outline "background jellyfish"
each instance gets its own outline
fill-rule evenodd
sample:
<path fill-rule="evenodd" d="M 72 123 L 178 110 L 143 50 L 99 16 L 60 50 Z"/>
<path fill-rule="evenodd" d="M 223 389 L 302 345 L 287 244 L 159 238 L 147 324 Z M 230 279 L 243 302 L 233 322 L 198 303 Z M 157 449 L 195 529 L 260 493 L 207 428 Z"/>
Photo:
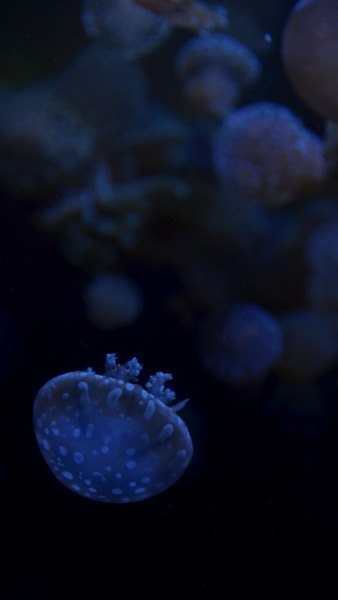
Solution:
<path fill-rule="evenodd" d="M 315 582 L 321 598 L 336 595 L 336 559 L 330 541 L 337 538 L 337 422 L 338 360 L 318 373 L 314 382 L 297 384 L 283 382 L 278 367 L 284 352 L 255 379 L 238 386 L 203 367 L 203 353 L 196 347 L 200 329 L 211 313 L 222 314 L 223 325 L 232 309 L 245 302 L 262 308 L 275 323 L 294 310 L 324 312 L 331 332 L 336 334 L 334 265 L 327 256 L 331 274 L 318 289 L 324 301 L 316 306 L 308 288 L 318 269 L 306 259 L 307 243 L 316 229 L 337 218 L 337 148 L 329 144 L 321 119 L 296 97 L 282 71 L 279 42 L 292 0 L 226 0 L 230 20 L 227 33 L 254 53 L 261 62 L 261 78 L 240 97 L 240 111 L 255 103 L 277 103 L 300 119 L 324 148 L 324 173 L 319 182 L 300 191 L 285 171 L 275 166 L 267 128 L 260 129 L 256 112 L 258 161 L 251 161 L 253 179 L 267 172 L 274 196 L 273 173 L 284 173 L 285 187 L 291 182 L 289 201 L 277 203 L 266 195 L 262 203 L 236 180 L 223 180 L 213 166 L 213 142 L 220 126 L 218 118 L 196 114 L 183 101 L 184 81 L 175 75 L 175 57 L 196 32 L 205 34 L 199 22 L 196 29 L 178 27 L 162 13 L 171 26 L 170 39 L 128 62 L 116 45 L 95 38 L 100 47 L 97 60 L 91 59 L 78 5 L 67 2 L 29 3 L 18 0 L 3 3 L 0 26 L 0 110 L 6 95 L 25 93 L 25 85 L 37 77 L 50 79 L 75 133 L 73 151 L 79 160 L 69 172 L 63 168 L 67 146 L 60 144 L 61 159 L 48 150 L 24 149 L 23 136 L 7 147 L 6 126 L 0 136 L 1 153 L 0 187 L 1 307 L 13 317 L 24 348 L 15 358 L 15 370 L 1 378 L 3 440 L 0 469 L 5 514 L 12 526 L 4 530 L 4 598 L 59 598 L 68 593 L 102 596 L 113 586 L 131 598 L 156 595 L 166 581 L 166 595 L 175 597 L 178 589 L 189 596 L 217 595 L 220 586 L 230 596 L 263 598 L 293 597 L 298 586 L 313 593 Z M 190 409 L 196 458 L 179 482 L 165 492 L 128 506 L 92 501 L 57 484 L 41 458 L 32 430 L 31 405 L 40 384 L 59 373 L 76 371 L 78 364 L 94 366 L 111 341 L 124 357 L 134 346 L 153 372 L 159 364 L 165 372 L 177 372 L 179 397 L 193 396 Z M 89 280 L 106 271 L 133 275 L 142 288 L 145 301 L 143 316 L 131 326 L 109 332 L 98 329 L 86 317 L 82 301 L 83 287 Z M 135 4 L 155 13 L 172 7 L 175 18 L 186 17 L 182 8 L 195 5 L 190 0 L 140 0 Z M 42 129 L 54 144 L 64 136 L 65 128 L 57 118 L 48 127 L 50 112 L 41 109 Z M 295 157 L 292 137 L 276 136 L 287 157 Z M 310 162 L 294 159 L 305 167 L 304 180 L 312 180 L 316 170 Z M 178 128 L 157 126 L 159 114 L 170 116 Z M 81 131 L 88 143 L 88 154 L 81 157 Z M 65 471 L 76 476 L 81 465 L 73 461 Z M 310 217 L 308 210 L 313 201 L 322 214 Z M 219 347 L 216 327 L 210 353 Z M 20 185 L 32 171 L 31 187 Z M 327 198 L 333 207 L 324 216 Z M 257 361 L 265 352 L 258 343 Z M 20 203 L 12 190 L 21 189 Z M 39 99 L 31 114 L 39 114 Z M 82 54 L 85 63 L 76 71 Z"/>
<path fill-rule="evenodd" d="M 223 184 L 238 187 L 248 199 L 265 206 L 278 206 L 289 202 L 319 185 L 324 177 L 324 162 L 322 154 L 322 143 L 319 137 L 304 127 L 298 118 L 284 106 L 270 103 L 256 103 L 237 110 L 230 114 L 216 133 L 214 147 L 214 163 L 216 172 Z"/>
<path fill-rule="evenodd" d="M 86 168 L 92 159 L 95 147 L 94 133 L 89 124 L 84 121 L 76 110 L 58 94 L 55 83 L 51 81 L 29 85 L 21 90 L 4 93 L 0 99 L 0 176 L 3 184 L 16 193 L 25 194 L 36 192 L 49 186 L 59 185 L 77 175 Z"/>
<path fill-rule="evenodd" d="M 337 34 L 338 30 L 338 8 L 335 0 L 302 0 L 295 5 L 286 23 L 283 36 L 283 44 L 282 55 L 286 71 L 295 90 L 308 106 L 327 119 L 338 121 L 338 91 L 335 84 L 338 77 L 338 69 L 336 59 L 338 48 Z"/>
<path fill-rule="evenodd" d="M 190 39 L 180 50 L 175 61 L 175 66 L 178 74 L 184 82 L 184 94 L 188 103 L 199 112 L 222 118 L 230 112 L 238 102 L 244 89 L 255 83 L 259 76 L 260 70 L 260 63 L 253 53 L 241 43 L 235 39 L 219 32 Z"/>
<path fill-rule="evenodd" d="M 123 274 L 113 273 L 105 273 L 96 276 L 88 282 L 83 291 L 83 296 L 88 318 L 91 322 L 102 330 L 109 331 L 132 324 L 138 317 L 142 310 L 143 301 L 141 291 L 131 278 Z"/>
<path fill-rule="evenodd" d="M 99 43 L 92 43 L 82 50 L 75 58 L 70 66 L 57 79 L 58 92 L 62 98 L 70 104 L 82 118 L 87 123 L 95 130 L 100 150 L 108 143 L 112 144 L 112 137 L 118 133 L 132 128 L 147 108 L 147 88 L 143 74 L 136 64 L 128 62 L 111 48 Z"/>
<path fill-rule="evenodd" d="M 170 24 L 166 20 L 137 4 L 132 0 L 84 0 L 82 14 L 82 19 L 85 31 L 89 37 L 104 41 L 124 57 L 128 59 L 133 59 L 152 50 L 169 36 L 171 29 Z"/>
<path fill-rule="evenodd" d="M 221 5 L 210 5 L 194 0 L 135 0 L 136 4 L 147 8 L 154 13 L 164 17 L 175 26 L 202 32 L 218 29 L 223 29 L 228 25 L 226 9 Z"/>
<path fill-rule="evenodd" d="M 242 385 L 256 381 L 265 376 L 276 364 L 282 352 L 282 337 L 278 323 L 267 311 L 254 305 L 242 304 L 233 307 L 227 314 L 211 314 L 202 325 L 200 333 L 200 354 L 204 366 L 219 379 L 233 385 Z"/>

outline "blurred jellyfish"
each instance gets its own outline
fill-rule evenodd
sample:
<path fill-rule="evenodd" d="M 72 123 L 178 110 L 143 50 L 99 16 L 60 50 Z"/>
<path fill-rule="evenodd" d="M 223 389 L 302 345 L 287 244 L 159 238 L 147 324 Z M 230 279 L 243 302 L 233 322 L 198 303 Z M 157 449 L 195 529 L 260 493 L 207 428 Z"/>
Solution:
<path fill-rule="evenodd" d="M 227 11 L 223 6 L 219 5 L 211 6 L 195 0 L 135 0 L 136 4 L 146 7 L 154 13 L 164 17 L 175 26 L 201 32 L 224 29 L 227 25 Z"/>
<path fill-rule="evenodd" d="M 179 76 L 184 82 L 184 94 L 189 104 L 199 112 L 219 117 L 223 117 L 229 113 L 237 103 L 244 89 L 252 84 L 258 79 L 260 72 L 260 63 L 253 53 L 239 41 L 227 35 L 219 33 L 215 33 L 191 39 L 185 44 L 176 57 L 176 69 Z"/>
<path fill-rule="evenodd" d="M 300 309 L 285 313 L 279 320 L 283 338 L 283 351 L 277 366 L 277 373 L 284 382 L 297 384 L 314 382 L 319 377 L 333 366 L 337 358 L 338 345 L 336 336 L 331 327 L 329 320 L 322 315 L 310 309 Z"/>
<path fill-rule="evenodd" d="M 133 59 L 151 51 L 169 36 L 171 27 L 168 21 L 130 0 L 84 0 L 82 14 L 82 19 L 85 31 L 89 37 L 107 42 L 126 59 Z"/>
<path fill-rule="evenodd" d="M 74 59 L 73 63 L 60 77 L 58 81 L 58 93 L 74 108 L 84 121 L 95 128 L 96 134 L 100 141 L 104 140 L 106 144 L 111 143 L 111 138 L 119 132 L 131 129 L 138 122 L 147 106 L 147 90 L 143 75 L 140 69 L 136 64 L 128 62 L 116 54 L 112 48 L 106 47 L 98 43 L 93 43 L 87 47 Z"/>
<path fill-rule="evenodd" d="M 113 180 L 109 164 L 99 161 L 92 172 L 88 173 L 87 185 L 78 189 L 68 189 L 55 203 L 42 210 L 36 218 L 36 224 L 44 230 L 56 236 L 60 239 L 63 250 L 73 263 L 90 273 L 117 268 L 119 257 L 124 253 L 136 255 L 137 260 L 144 260 L 158 263 L 164 260 L 182 260 L 181 250 L 176 243 L 168 244 L 168 236 L 176 234 L 178 218 L 185 219 L 186 199 L 190 198 L 190 185 L 182 178 L 162 175 L 142 178 L 128 182 L 118 183 Z M 186 240 L 186 220 L 183 221 L 185 229 L 182 234 Z M 164 217 L 167 224 L 165 236 L 163 227 Z"/>
<path fill-rule="evenodd" d="M 115 273 L 104 273 L 95 277 L 87 283 L 83 293 L 83 297 L 86 309 L 88 319 L 97 327 L 102 330 L 109 331 L 121 327 L 131 325 L 139 316 L 142 310 L 143 302 L 141 291 L 131 278 L 126 275 Z"/>
<path fill-rule="evenodd" d="M 36 192 L 39 188 L 48 185 L 58 185 L 84 169 L 92 158 L 94 151 L 94 134 L 90 126 L 83 120 L 72 106 L 60 97 L 53 81 L 34 84 L 21 90 L 5 94 L 0 100 L 0 180 L 10 189 L 16 193 Z"/>
<path fill-rule="evenodd" d="M 308 106 L 327 119 L 338 122 L 338 64 L 336 59 L 338 51 L 338 6 L 336 0 L 301 0 L 294 7 L 287 21 L 283 37 L 282 54 L 287 73 L 296 91 Z"/>
<path fill-rule="evenodd" d="M 269 312 L 257 306 L 250 304 L 238 304 L 231 309 L 228 314 L 212 313 L 202 324 L 200 331 L 200 339 L 199 350 L 203 364 L 216 378 L 233 385 L 243 385 L 253 383 L 262 379 L 274 367 L 282 352 L 282 338 L 280 328 L 277 322 Z"/>
<path fill-rule="evenodd" d="M 286 107 L 271 103 L 256 103 L 234 111 L 222 124 L 215 137 L 214 152 L 214 165 L 218 176 L 223 183 L 241 189 L 246 196 L 257 204 L 269 206 L 279 206 L 292 201 L 299 195 L 309 192 L 322 181 L 324 170 L 324 162 L 322 152 L 322 142 L 316 135 L 306 129 L 298 118 Z"/>

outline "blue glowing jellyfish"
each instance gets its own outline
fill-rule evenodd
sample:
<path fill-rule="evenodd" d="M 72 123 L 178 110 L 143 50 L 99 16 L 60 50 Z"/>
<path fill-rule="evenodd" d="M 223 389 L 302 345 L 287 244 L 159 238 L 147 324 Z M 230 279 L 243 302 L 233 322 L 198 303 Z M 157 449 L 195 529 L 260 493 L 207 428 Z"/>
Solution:
<path fill-rule="evenodd" d="M 97 375 L 91 370 L 66 373 L 50 380 L 38 392 L 34 405 L 34 425 L 38 444 L 48 465 L 58 480 L 71 490 L 90 499 L 111 503 L 127 503 L 146 499 L 162 492 L 178 480 L 186 469 L 192 457 L 193 447 L 187 426 L 176 413 L 187 401 L 183 401 L 171 407 L 167 405 L 175 399 L 175 392 L 165 387 L 172 375 L 160 372 L 150 377 L 144 388 L 135 382 L 142 368 L 136 357 L 121 365 L 117 363 L 115 354 L 108 354 L 106 358 L 105 375 Z"/>

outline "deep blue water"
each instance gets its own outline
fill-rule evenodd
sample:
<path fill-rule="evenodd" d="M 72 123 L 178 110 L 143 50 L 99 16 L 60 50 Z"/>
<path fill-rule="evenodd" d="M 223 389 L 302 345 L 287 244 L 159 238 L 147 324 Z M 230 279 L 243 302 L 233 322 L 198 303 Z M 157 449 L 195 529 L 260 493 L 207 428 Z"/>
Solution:
<path fill-rule="evenodd" d="M 290 415 L 287 408 L 277 415 L 266 409 L 279 386 L 274 372 L 258 384 L 235 388 L 216 380 L 202 365 L 198 354 L 198 327 L 193 325 L 206 308 L 186 301 L 172 310 L 183 289 L 179 273 L 165 259 L 160 264 L 125 253 L 120 264 L 143 289 L 145 310 L 135 324 L 110 333 L 98 330 L 87 320 L 81 294 L 89 276 L 85 269 L 72 264 L 60 249 L 59 239 L 35 227 L 34 217 L 47 197 L 30 193 L 19 199 L 3 185 L 0 189 L 0 380 L 2 401 L 0 477 L 2 485 L 3 547 L 5 558 L 0 565 L 0 583 L 3 600 L 46 600 L 91 592 L 95 598 L 115 596 L 123 600 L 180 595 L 255 600 L 294 596 L 298 588 L 303 598 L 318 584 L 321 599 L 335 598 L 338 522 L 337 367 L 327 371 L 318 381 L 296 392 L 306 396 L 306 406 L 319 397 L 319 412 Z M 106 505 L 81 498 L 59 484 L 42 459 L 33 431 L 32 408 L 36 393 L 47 380 L 59 374 L 91 367 L 101 373 L 105 355 L 115 351 L 123 361 L 137 355 L 148 375 L 158 370 L 174 373 L 177 398 L 191 398 L 182 413 L 193 439 L 195 455 L 186 473 L 172 488 L 151 499 L 128 506 Z M 87 42 L 79 16 L 80 2 L 3 1 L 0 31 L 0 84 L 13 89 L 62 72 Z M 278 57 L 282 26 L 293 1 L 271 3 L 268 11 L 264 2 L 238 2 L 274 37 L 272 52 L 261 57 L 263 72 L 261 84 L 246 95 L 245 103 L 263 100 L 281 102 L 295 111 L 311 129 L 321 134 L 323 122 L 299 101 L 287 82 Z M 190 34 L 180 31 L 156 51 L 140 61 L 157 100 L 176 110 L 179 103 L 172 73 L 172 55 Z M 190 169 L 200 169 L 209 186 L 210 170 L 209 141 L 190 154 Z M 235 291 L 246 301 L 246 280 L 239 279 Z M 275 314 L 295 301 L 286 292 Z M 157 231 L 158 239 L 168 234 L 165 216 Z M 47 202 L 58 199 L 59 190 L 51 186 Z M 198 122 L 191 139 L 200 139 Z M 190 113 L 181 107 L 181 113 L 189 123 Z M 286 407 L 292 394 L 285 386 Z M 301 304 L 303 295 L 297 293 L 295 304 Z M 228 9 L 238 16 L 232 1 Z M 244 40 L 251 38 L 245 30 L 241 31 Z M 267 308 L 274 303 L 267 294 Z"/>

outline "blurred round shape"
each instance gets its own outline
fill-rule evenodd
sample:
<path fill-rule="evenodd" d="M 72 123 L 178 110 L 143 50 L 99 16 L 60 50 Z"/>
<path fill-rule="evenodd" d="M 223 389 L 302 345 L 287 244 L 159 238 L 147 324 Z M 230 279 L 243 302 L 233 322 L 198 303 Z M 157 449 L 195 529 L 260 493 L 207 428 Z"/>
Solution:
<path fill-rule="evenodd" d="M 129 60 L 150 52 L 169 36 L 171 29 L 169 22 L 131 0 L 84 0 L 82 14 L 83 25 L 86 33 L 89 37 L 103 41 L 110 45 L 125 58 Z"/>
<path fill-rule="evenodd" d="M 221 313 L 211 313 L 201 325 L 199 349 L 202 362 L 207 369 L 217 378 L 232 385 L 244 385 L 256 382 L 264 378 L 267 373 L 274 367 L 282 352 L 282 338 L 280 328 L 277 322 L 269 312 L 257 306 L 250 304 L 237 304 L 227 314 Z"/>
<path fill-rule="evenodd" d="M 234 38 L 220 33 L 216 33 L 194 38 L 186 43 L 177 55 L 175 64 L 178 75 L 184 82 L 184 93 L 189 104 L 199 112 L 221 117 L 227 115 L 237 103 L 244 88 L 252 84 L 258 79 L 261 69 L 258 59 L 248 48 Z"/>
<path fill-rule="evenodd" d="M 205 4 L 196 0 L 134 0 L 136 4 L 147 8 L 155 14 L 160 15 L 167 19 L 173 26 L 193 30 L 191 31 L 202 32 L 224 29 L 228 23 L 226 9 L 220 5 L 213 5 Z"/>
<path fill-rule="evenodd" d="M 119 132 L 132 129 L 142 116 L 147 106 L 147 89 L 143 74 L 137 64 L 128 62 L 120 56 L 111 48 L 98 43 L 92 43 L 79 53 L 75 58 L 71 66 L 58 78 L 58 92 L 81 116 L 85 121 L 95 128 L 97 136 L 109 140 Z"/>
<path fill-rule="evenodd" d="M 80 117 L 71 105 L 60 98 L 53 82 L 46 82 L 36 84 L 4 95 L 0 102 L 0 179 L 6 187 L 15 193 L 34 192 L 47 185 L 58 185 L 68 181 L 69 177 L 77 173 L 87 166 L 94 153 L 93 131 Z"/>
<path fill-rule="evenodd" d="M 143 301 L 141 291 L 131 278 L 123 274 L 105 273 L 94 277 L 86 286 L 83 292 L 83 297 L 86 309 L 87 316 L 90 322 L 101 330 L 110 331 L 120 327 L 128 326 L 134 323 L 140 315 L 143 307 Z"/>
<path fill-rule="evenodd" d="M 300 0 L 295 6 L 289 16 L 284 30 L 282 46 L 282 57 L 287 73 L 296 92 L 310 108 L 327 119 L 338 121 L 338 64 L 337 60 L 338 50 L 338 4 L 336 0 Z"/>
<path fill-rule="evenodd" d="M 284 382 L 297 384 L 313 382 L 333 366 L 337 358 L 337 340 L 328 319 L 316 312 L 309 309 L 300 309 L 285 313 L 279 320 L 283 338 L 283 351 L 277 366 L 277 374 Z"/>
<path fill-rule="evenodd" d="M 216 173 L 225 186 L 240 190 L 246 198 L 260 205 L 271 207 L 287 204 L 299 196 L 313 191 L 322 182 L 324 175 L 324 163 L 321 140 L 313 133 L 307 130 L 299 119 L 287 108 L 281 105 L 263 102 L 249 105 L 234 111 L 224 121 L 215 135 L 213 156 Z"/>
<path fill-rule="evenodd" d="M 215 33 L 193 38 L 185 44 L 177 55 L 175 64 L 177 72 L 182 79 L 188 77 L 197 71 L 212 65 L 217 65 L 234 80 L 242 85 L 248 85 L 257 80 L 261 70 L 260 63 L 254 54 L 243 44 L 231 36 L 220 33 Z"/>

